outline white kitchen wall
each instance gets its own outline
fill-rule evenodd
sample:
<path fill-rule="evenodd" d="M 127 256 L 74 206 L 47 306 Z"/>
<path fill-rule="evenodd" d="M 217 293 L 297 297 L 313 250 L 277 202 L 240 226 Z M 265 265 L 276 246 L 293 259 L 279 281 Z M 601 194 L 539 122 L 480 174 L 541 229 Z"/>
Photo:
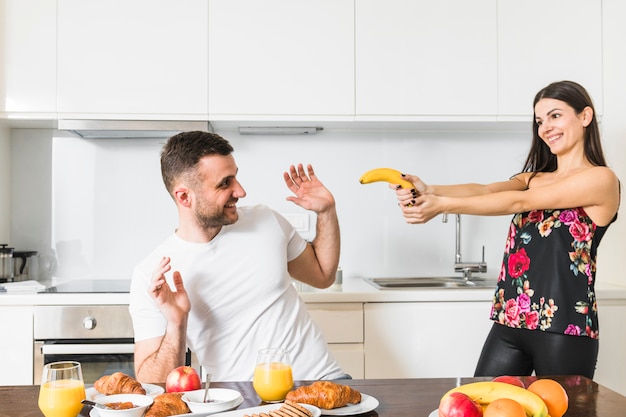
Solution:
<path fill-rule="evenodd" d="M 603 14 L 604 109 L 602 129 L 604 151 L 610 165 L 615 171 L 621 182 L 622 189 L 621 212 L 617 221 L 608 232 L 603 240 L 599 251 L 598 260 L 599 265 L 597 278 L 599 283 L 609 281 L 616 282 L 626 285 L 626 274 L 624 273 L 623 260 L 626 253 L 626 243 L 624 239 L 626 235 L 625 187 L 626 183 L 626 119 L 624 115 L 626 110 L 626 55 L 623 51 L 622 40 L 626 38 L 626 26 L 622 20 L 626 13 L 626 2 L 619 0 L 602 0 Z"/>
<path fill-rule="evenodd" d="M 239 170 L 239 178 L 248 194 L 239 205 L 264 203 L 285 214 L 307 214 L 304 210 L 285 200 L 290 193 L 282 180 L 282 172 L 295 162 L 312 163 L 318 176 L 335 195 L 342 233 L 341 265 L 345 276 L 405 276 L 429 274 L 445 275 L 453 273 L 455 224 L 452 218 L 446 225 L 438 217 L 426 225 L 406 225 L 397 207 L 394 193 L 383 183 L 361 185 L 358 180 L 361 174 L 371 168 L 388 166 L 419 175 L 426 181 L 435 183 L 484 182 L 506 179 L 520 169 L 528 148 L 527 134 L 518 132 L 420 132 L 324 131 L 315 136 L 241 136 L 233 129 L 218 132 L 233 143 Z M 159 154 L 163 141 L 147 139 L 119 140 L 105 139 L 87 140 L 44 129 L 15 129 L 12 136 L 14 168 L 13 173 L 13 245 L 22 250 L 54 251 L 58 259 L 55 277 L 62 279 L 105 278 L 129 278 L 134 265 L 177 226 L 177 217 L 174 205 L 162 184 L 159 167 Z M 462 222 L 462 253 L 465 260 L 479 260 L 483 244 L 491 275 L 497 275 L 509 216 L 489 218 L 464 216 Z M 311 229 L 301 233 L 308 238 L 314 238 L 315 215 L 309 213 Z"/>
<path fill-rule="evenodd" d="M 234 130 L 217 131 L 234 144 L 240 179 L 248 194 L 239 205 L 264 203 L 284 214 L 304 214 L 310 217 L 310 230 L 301 233 L 307 238 L 314 238 L 315 216 L 285 200 L 290 193 L 283 182 L 282 173 L 291 163 L 312 163 L 318 176 L 335 195 L 342 234 L 341 264 L 345 277 L 436 275 L 453 274 L 455 227 L 453 216 L 444 225 L 438 217 L 425 225 L 407 225 L 401 216 L 393 192 L 383 183 L 361 185 L 357 179 L 368 169 L 387 166 L 418 175 L 430 183 L 488 182 L 506 179 L 520 170 L 528 150 L 529 136 L 526 132 L 435 132 L 326 130 L 314 136 L 241 136 Z M 176 209 L 160 180 L 159 153 L 164 140 L 146 139 L 82 139 L 49 129 L 14 129 L 11 136 L 12 152 L 11 244 L 20 250 L 35 250 L 56 255 L 58 263 L 54 276 L 60 280 L 95 278 L 129 278 L 134 265 L 177 226 Z M 462 216 L 462 256 L 467 261 L 480 260 L 483 245 L 490 276 L 497 275 L 510 216 L 492 217 Z M 624 282 L 618 255 L 624 248 L 619 236 L 620 221 L 609 230 L 600 250 L 600 281 Z M 611 152 L 617 145 L 609 141 L 608 158 L 622 166 L 625 162 Z"/>

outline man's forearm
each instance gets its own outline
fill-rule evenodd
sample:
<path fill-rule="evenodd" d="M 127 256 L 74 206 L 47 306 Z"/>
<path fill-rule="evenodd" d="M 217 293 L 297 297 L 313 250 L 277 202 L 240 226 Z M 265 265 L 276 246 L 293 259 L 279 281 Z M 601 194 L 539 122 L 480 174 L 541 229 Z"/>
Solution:
<path fill-rule="evenodd" d="M 148 383 L 165 383 L 168 373 L 177 367 L 185 364 L 186 344 L 186 324 L 181 327 L 168 326 L 166 333 L 161 340 L 158 349 L 144 359 L 142 363 L 136 366 L 136 376 L 138 381 Z"/>
<path fill-rule="evenodd" d="M 340 252 L 340 232 L 336 210 L 333 208 L 317 215 L 316 232 L 316 236 L 312 243 L 322 273 L 332 282 L 338 267 Z"/>

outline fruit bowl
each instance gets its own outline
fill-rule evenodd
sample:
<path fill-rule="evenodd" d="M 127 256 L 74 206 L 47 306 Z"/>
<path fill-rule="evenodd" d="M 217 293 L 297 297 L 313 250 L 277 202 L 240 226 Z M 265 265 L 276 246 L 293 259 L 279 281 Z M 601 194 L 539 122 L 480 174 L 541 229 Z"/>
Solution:
<path fill-rule="evenodd" d="M 209 396 L 210 402 L 203 402 L 205 393 L 205 389 L 190 391 L 184 393 L 182 399 L 188 406 L 192 413 L 215 413 L 228 410 L 236 407 L 241 404 L 243 398 L 239 392 L 234 390 L 222 388 L 209 388 Z"/>
<path fill-rule="evenodd" d="M 94 408 L 100 417 L 142 417 L 148 408 L 153 402 L 153 397 L 147 395 L 135 394 L 116 394 L 114 395 L 110 395 L 98 397 L 93 401 L 97 404 Z M 134 407 L 126 409 L 118 409 L 110 408 L 107 404 L 126 403 L 128 402 L 132 403 Z"/>

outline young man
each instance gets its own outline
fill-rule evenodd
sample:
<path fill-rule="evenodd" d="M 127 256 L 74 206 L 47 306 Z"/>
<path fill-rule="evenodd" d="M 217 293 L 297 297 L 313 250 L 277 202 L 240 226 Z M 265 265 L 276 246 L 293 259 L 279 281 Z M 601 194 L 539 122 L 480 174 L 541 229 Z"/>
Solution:
<path fill-rule="evenodd" d="M 217 381 L 252 380 L 257 350 L 270 347 L 279 347 L 289 350 L 295 380 L 334 379 L 346 376 L 328 351 L 324 337 L 312 322 L 304 304 L 291 284 L 291 277 L 318 288 L 326 288 L 333 283 L 339 259 L 340 234 L 333 196 L 316 177 L 310 164 L 306 172 L 301 164 L 284 173 L 285 184 L 294 193 L 288 200 L 317 214 L 316 238 L 308 244 L 282 216 L 265 206 L 238 207 L 237 202 L 247 194 L 236 178 L 238 169 L 232 154 L 233 147 L 219 135 L 205 132 L 184 132 L 169 139 L 162 151 L 161 162 L 163 180 L 178 209 L 179 228 L 136 267 L 132 279 L 130 309 L 135 331 L 135 370 L 137 379 L 143 382 L 164 382 L 168 373 L 177 366 L 183 365 L 187 346 L 195 353 L 204 369 Z"/>

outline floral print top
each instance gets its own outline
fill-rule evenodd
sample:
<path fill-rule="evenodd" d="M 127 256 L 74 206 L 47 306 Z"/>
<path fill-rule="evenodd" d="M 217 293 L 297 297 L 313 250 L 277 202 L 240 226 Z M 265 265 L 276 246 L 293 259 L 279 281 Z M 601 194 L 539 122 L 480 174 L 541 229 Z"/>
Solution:
<path fill-rule="evenodd" d="M 491 319 L 501 324 L 511 327 L 598 338 L 599 334 L 596 299 L 594 287 L 596 271 L 596 255 L 599 244 L 608 227 L 597 227 L 582 208 L 566 209 L 537 210 L 513 215 L 505 248 L 503 261 L 492 306 Z"/>

